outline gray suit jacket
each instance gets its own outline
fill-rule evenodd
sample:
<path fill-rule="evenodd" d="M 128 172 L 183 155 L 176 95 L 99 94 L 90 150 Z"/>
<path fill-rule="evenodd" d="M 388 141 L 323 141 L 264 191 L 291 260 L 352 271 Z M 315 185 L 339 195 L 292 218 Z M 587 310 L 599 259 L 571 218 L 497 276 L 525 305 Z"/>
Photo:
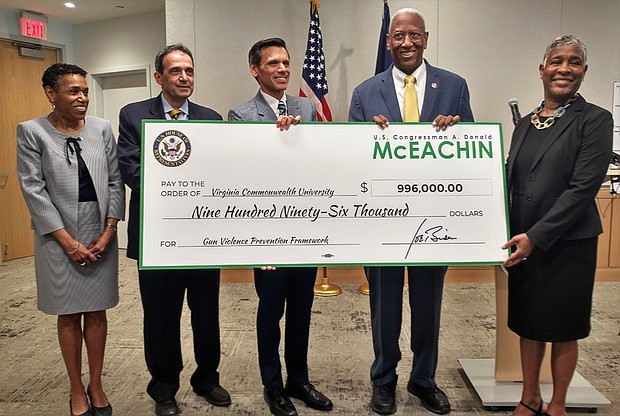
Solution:
<path fill-rule="evenodd" d="M 275 121 L 277 116 L 259 91 L 254 98 L 228 111 L 228 120 L 253 121 Z M 286 97 L 288 114 L 294 116 L 301 116 L 302 121 L 316 121 L 317 118 L 315 109 L 310 99 L 303 97 L 296 97 L 287 94 Z"/>
<path fill-rule="evenodd" d="M 67 156 L 65 139 L 69 136 L 54 129 L 47 119 L 44 117 L 20 123 L 17 128 L 17 170 L 23 194 L 31 215 L 33 228 L 37 234 L 44 235 L 65 228 L 72 235 L 76 235 L 79 193 L 78 163 L 74 153 Z M 79 136 L 83 139 L 80 143 L 81 154 L 92 178 L 98 200 L 101 215 L 102 231 L 106 217 L 124 219 L 124 206 L 125 202 L 124 189 L 118 165 L 117 148 L 109 121 L 93 117 L 86 117 L 85 127 Z"/>

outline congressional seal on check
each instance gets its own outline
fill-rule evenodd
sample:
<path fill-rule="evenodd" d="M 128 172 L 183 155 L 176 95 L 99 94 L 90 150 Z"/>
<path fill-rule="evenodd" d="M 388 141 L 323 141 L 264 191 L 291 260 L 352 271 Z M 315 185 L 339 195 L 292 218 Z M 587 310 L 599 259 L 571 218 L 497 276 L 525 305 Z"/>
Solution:
<path fill-rule="evenodd" d="M 501 264 L 508 255 L 501 247 L 508 238 L 507 205 L 501 125 L 497 123 L 460 123 L 443 132 L 436 132 L 430 123 L 409 124 L 392 123 L 385 131 L 370 123 L 302 123 L 285 131 L 278 130 L 274 123 L 181 121 L 143 121 L 141 254 L 139 265 L 140 269 L 318 265 L 432 265 Z"/>

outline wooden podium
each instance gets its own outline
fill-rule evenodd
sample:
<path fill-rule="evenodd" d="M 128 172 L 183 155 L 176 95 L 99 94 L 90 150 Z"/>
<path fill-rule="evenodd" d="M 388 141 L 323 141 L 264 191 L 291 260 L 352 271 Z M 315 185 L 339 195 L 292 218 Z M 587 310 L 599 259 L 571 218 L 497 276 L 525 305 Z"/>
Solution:
<path fill-rule="evenodd" d="M 494 266 L 495 278 L 496 302 L 496 336 L 495 381 L 523 381 L 520 357 L 519 336 L 512 332 L 507 325 L 508 311 L 508 277 L 507 272 L 503 266 Z M 546 352 L 543 362 L 540 375 L 541 381 L 552 381 L 550 359 L 551 347 L 548 343 Z"/>

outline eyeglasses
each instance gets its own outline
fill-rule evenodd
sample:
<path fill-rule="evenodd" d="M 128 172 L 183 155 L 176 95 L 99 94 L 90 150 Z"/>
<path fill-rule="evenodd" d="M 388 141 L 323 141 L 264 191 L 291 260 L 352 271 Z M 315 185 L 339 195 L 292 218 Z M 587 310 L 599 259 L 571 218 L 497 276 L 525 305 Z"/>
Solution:
<path fill-rule="evenodd" d="M 408 37 L 413 42 L 417 42 L 424 38 L 424 33 L 412 32 L 406 33 L 402 32 L 398 32 L 391 35 L 391 37 L 395 43 L 400 43 L 404 42 L 405 38 Z"/>

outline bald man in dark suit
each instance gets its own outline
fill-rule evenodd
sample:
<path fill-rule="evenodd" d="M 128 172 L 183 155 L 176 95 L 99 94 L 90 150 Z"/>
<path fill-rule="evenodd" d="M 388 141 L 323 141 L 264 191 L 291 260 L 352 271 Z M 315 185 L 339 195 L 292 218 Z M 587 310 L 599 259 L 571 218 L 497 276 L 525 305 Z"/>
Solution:
<path fill-rule="evenodd" d="M 394 63 L 389 69 L 365 81 L 354 90 L 349 111 L 349 121 L 365 122 L 373 121 L 383 128 L 389 125 L 389 121 L 404 122 L 404 91 L 407 78 L 413 75 L 415 84 L 419 112 L 413 120 L 424 122 L 433 122 L 437 130 L 443 130 L 459 121 L 474 121 L 469 101 L 469 92 L 465 80 L 456 74 L 432 66 L 422 58 L 427 45 L 428 37 L 422 15 L 416 9 L 401 9 L 394 14 L 387 37 L 387 45 Z M 449 413 L 451 409 L 447 396 L 436 384 L 435 375 L 438 359 L 438 344 L 443 284 L 447 266 L 420 267 L 408 266 L 409 288 L 409 301 L 411 309 L 411 348 L 415 356 L 407 387 L 408 391 L 421 399 L 422 404 L 431 412 L 439 414 Z M 375 358 L 371 368 L 371 377 L 373 384 L 373 393 L 370 405 L 375 412 L 384 415 L 396 412 L 395 392 L 397 380 L 396 367 L 401 358 L 401 352 L 398 345 L 402 321 L 402 303 L 404 280 L 404 269 L 400 267 L 365 267 L 369 285 L 373 343 Z"/>

